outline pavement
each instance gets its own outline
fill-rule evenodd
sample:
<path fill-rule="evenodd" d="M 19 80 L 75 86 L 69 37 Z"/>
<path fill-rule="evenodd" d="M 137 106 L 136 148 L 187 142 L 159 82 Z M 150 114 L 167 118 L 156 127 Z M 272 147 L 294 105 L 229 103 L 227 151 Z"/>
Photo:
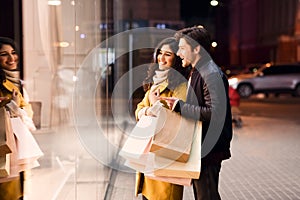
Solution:
<path fill-rule="evenodd" d="M 219 190 L 223 200 L 241 200 L 258 199 L 295 200 L 300 199 L 300 125 L 295 122 L 270 118 L 247 116 L 242 116 L 243 122 L 243 127 L 238 129 L 234 128 L 234 136 L 232 142 L 232 158 L 223 162 L 220 174 L 220 179 Z M 141 196 L 135 197 L 134 190 L 135 174 L 113 169 L 97 161 L 87 146 L 82 144 L 78 136 L 78 132 L 71 124 L 66 126 L 53 128 L 48 130 L 40 130 L 34 133 L 34 135 L 46 155 L 40 159 L 40 167 L 33 169 L 29 175 L 26 185 L 26 200 L 129 200 L 142 199 Z M 111 143 L 117 146 L 123 143 L 123 137 L 118 130 L 108 127 L 109 139 Z M 193 200 L 193 192 L 191 187 L 187 186 L 184 190 L 184 200 Z M 90 128 L 86 125 L 86 129 Z"/>

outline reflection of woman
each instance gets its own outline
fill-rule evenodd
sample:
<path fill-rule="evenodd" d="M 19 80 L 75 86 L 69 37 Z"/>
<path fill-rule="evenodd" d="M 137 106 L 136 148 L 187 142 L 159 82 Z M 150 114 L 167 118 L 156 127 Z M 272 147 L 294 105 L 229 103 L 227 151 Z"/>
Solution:
<path fill-rule="evenodd" d="M 28 103 L 27 94 L 22 85 L 19 75 L 18 65 L 19 59 L 14 41 L 9 38 L 0 37 L 0 94 L 1 98 L 0 103 L 0 107 L 5 106 L 9 111 L 12 116 L 16 116 L 20 117 L 26 126 L 31 130 L 35 130 L 35 127 L 33 123 L 32 118 L 33 113 L 30 104 Z M 0 199 L 11 200 L 23 199 L 23 194 L 24 172 L 20 172 L 20 178 L 8 182 L 0 183 Z"/>
<path fill-rule="evenodd" d="M 181 59 L 176 54 L 178 48 L 178 44 L 174 38 L 166 38 L 158 45 L 155 51 L 154 62 L 149 68 L 147 77 L 144 82 L 143 86 L 146 93 L 142 101 L 137 106 L 135 113 L 137 120 L 141 118 L 144 115 L 154 115 L 151 111 L 151 107 L 155 102 L 159 100 L 159 97 L 176 97 L 185 101 L 186 97 L 187 85 L 186 77 L 188 69 L 181 67 Z M 137 173 L 136 186 L 136 195 L 141 192 L 144 199 L 165 199 L 176 200 L 182 199 L 183 193 L 183 186 L 160 181 L 154 180 L 144 176 L 142 173 Z M 161 102 L 166 108 L 167 106 L 166 102 Z"/>

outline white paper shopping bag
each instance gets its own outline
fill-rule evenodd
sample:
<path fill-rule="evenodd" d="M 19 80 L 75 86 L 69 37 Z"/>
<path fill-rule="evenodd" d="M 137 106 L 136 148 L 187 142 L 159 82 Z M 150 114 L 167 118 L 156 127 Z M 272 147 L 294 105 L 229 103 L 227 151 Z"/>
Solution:
<path fill-rule="evenodd" d="M 11 145 L 8 140 L 9 135 L 7 135 L 12 133 L 9 131 L 10 127 L 7 127 L 7 122 L 9 119 L 9 115 L 6 110 L 5 107 L 1 107 L 0 110 L 0 156 L 4 156 L 7 154 L 12 152 L 10 144 Z"/>
<path fill-rule="evenodd" d="M 20 165 L 18 163 L 18 154 L 16 144 L 16 138 L 14 133 L 13 132 L 11 123 L 10 116 L 9 112 L 7 110 L 6 114 L 8 117 L 6 121 L 5 119 L 5 123 L 7 134 L 7 140 L 11 150 L 9 161 L 10 162 L 9 171 L 9 175 L 4 177 L 0 178 L 0 183 L 6 182 L 17 179 L 19 176 L 20 169 Z"/>
<path fill-rule="evenodd" d="M 18 154 L 18 163 L 21 164 L 27 164 L 35 162 L 36 160 L 42 156 L 43 156 L 43 153 L 40 148 L 38 144 L 32 134 L 25 125 L 19 117 L 14 117 L 16 118 L 9 118 L 11 119 L 11 123 L 12 129 L 16 137 L 16 143 Z"/>
<path fill-rule="evenodd" d="M 145 176 L 151 179 L 156 180 L 167 182 L 175 184 L 190 186 L 191 184 L 191 178 L 180 178 L 176 177 L 158 176 L 154 175 L 153 170 L 153 163 L 151 166 L 150 162 L 142 164 L 136 163 L 132 161 L 126 160 L 125 165 L 142 173 L 144 173 Z M 153 155 L 155 154 L 149 153 Z"/>
<path fill-rule="evenodd" d="M 121 150 L 119 153 L 119 155 L 126 159 L 133 161 L 138 162 L 144 163 L 147 159 L 148 154 L 150 147 L 153 135 L 155 134 L 155 129 L 157 121 L 156 117 L 147 116 L 143 116 L 137 123 L 136 125 L 128 136 L 128 137 Z"/>
<path fill-rule="evenodd" d="M 136 159 L 138 160 L 130 159 L 126 159 L 125 165 L 140 172 L 158 177 L 162 177 L 169 178 L 179 181 L 184 181 L 181 183 L 187 183 L 187 179 L 198 179 L 200 175 L 201 165 L 201 147 L 202 127 L 202 123 L 198 121 L 192 145 L 191 152 L 189 160 L 185 163 L 159 156 L 151 152 L 146 153 L 145 154 L 147 159 Z M 147 148 L 146 151 L 147 152 Z"/>

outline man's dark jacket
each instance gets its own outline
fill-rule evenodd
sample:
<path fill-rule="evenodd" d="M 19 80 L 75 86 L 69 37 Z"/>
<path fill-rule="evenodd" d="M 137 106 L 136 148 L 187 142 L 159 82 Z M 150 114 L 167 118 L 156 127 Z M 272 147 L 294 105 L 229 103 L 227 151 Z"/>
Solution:
<path fill-rule="evenodd" d="M 222 160 L 230 158 L 230 144 L 232 137 L 232 122 L 231 111 L 228 93 L 228 81 L 226 77 L 215 63 L 209 58 L 202 58 L 196 65 L 192 73 L 190 86 L 188 90 L 187 98 L 186 102 L 181 101 L 175 106 L 175 111 L 180 112 L 182 116 L 202 121 L 202 147 L 201 151 L 202 157 L 202 165 L 220 164 Z"/>

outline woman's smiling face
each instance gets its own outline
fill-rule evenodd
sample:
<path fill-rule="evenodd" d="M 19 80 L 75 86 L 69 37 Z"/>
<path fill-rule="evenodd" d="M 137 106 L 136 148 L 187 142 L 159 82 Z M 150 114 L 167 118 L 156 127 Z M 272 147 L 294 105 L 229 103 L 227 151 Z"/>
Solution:
<path fill-rule="evenodd" d="M 17 69 L 17 65 L 18 65 L 19 58 L 17 53 L 13 47 L 7 44 L 2 45 L 2 46 L 0 50 L 0 67 L 7 70 L 13 70 Z"/>
<path fill-rule="evenodd" d="M 172 67 L 174 63 L 175 57 L 175 53 L 173 52 L 172 51 L 169 45 L 163 45 L 159 51 L 157 57 L 157 61 L 159 65 L 159 66 L 166 67 Z"/>

